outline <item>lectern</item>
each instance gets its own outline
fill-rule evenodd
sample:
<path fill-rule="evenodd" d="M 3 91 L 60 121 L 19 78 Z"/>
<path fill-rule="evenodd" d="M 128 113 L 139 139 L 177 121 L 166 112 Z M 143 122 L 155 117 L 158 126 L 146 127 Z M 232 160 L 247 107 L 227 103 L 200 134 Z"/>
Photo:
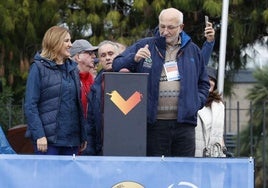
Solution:
<path fill-rule="evenodd" d="M 147 84 L 148 74 L 144 73 L 125 73 L 111 72 L 109 73 L 104 73 L 104 87 L 103 94 L 104 104 L 103 108 L 104 112 L 103 137 L 103 156 L 146 156 L 146 118 L 147 110 L 146 112 L 147 102 Z"/>

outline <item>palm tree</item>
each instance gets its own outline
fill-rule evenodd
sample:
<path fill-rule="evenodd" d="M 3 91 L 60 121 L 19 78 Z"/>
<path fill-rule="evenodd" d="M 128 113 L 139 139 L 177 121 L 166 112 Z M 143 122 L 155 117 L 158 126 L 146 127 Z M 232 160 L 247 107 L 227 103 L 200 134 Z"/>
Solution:
<path fill-rule="evenodd" d="M 267 143 L 266 135 L 266 131 L 268 124 L 267 111 L 268 105 L 268 65 L 262 69 L 257 69 L 253 74 L 257 81 L 253 88 L 251 88 L 247 97 L 252 102 L 251 115 L 251 119 L 248 128 L 244 130 L 241 134 L 241 151 L 240 156 L 244 156 L 248 157 L 252 154 L 255 159 L 255 184 L 256 188 L 261 187 L 266 187 L 267 183 L 268 183 L 266 179 L 267 175 L 268 175 L 266 170 L 267 166 L 267 151 L 266 147 Z"/>

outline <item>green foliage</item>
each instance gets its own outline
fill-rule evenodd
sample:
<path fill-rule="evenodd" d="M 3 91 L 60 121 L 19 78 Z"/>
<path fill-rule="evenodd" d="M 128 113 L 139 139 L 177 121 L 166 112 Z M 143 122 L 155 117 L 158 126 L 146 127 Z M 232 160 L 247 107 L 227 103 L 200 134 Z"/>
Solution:
<path fill-rule="evenodd" d="M 92 23 L 92 25 L 97 25 L 102 22 L 101 19 L 98 14 L 94 13 L 90 13 L 89 15 L 88 13 L 87 19 L 89 23 Z"/>
<path fill-rule="evenodd" d="M 140 1 L 135 1 L 134 4 L 133 8 L 134 8 L 139 11 L 143 11 L 147 6 L 148 8 L 148 2 L 145 0 L 138 0 Z"/>
<path fill-rule="evenodd" d="M 267 147 L 268 142 L 267 137 L 267 132 L 265 135 L 264 128 L 264 124 L 267 131 L 268 125 L 268 100 L 267 102 L 268 96 L 268 65 L 262 69 L 258 69 L 254 72 L 254 76 L 257 81 L 253 88 L 250 89 L 247 97 L 252 103 L 252 108 L 251 115 L 252 113 L 252 118 L 249 125 L 241 134 L 241 156 L 250 157 L 250 132 L 252 127 L 253 141 L 253 150 L 255 161 L 255 167 L 256 172 L 255 176 L 256 182 L 255 187 L 263 187 L 263 178 L 262 180 L 263 174 L 263 159 L 264 153 L 268 155 L 267 148 L 263 149 L 264 143 Z M 266 166 L 268 162 L 266 159 L 265 164 L 266 162 Z M 266 171 L 266 177 L 268 174 Z"/>
<path fill-rule="evenodd" d="M 207 12 L 208 12 L 210 16 L 214 17 L 218 17 L 221 16 L 222 6 L 222 1 L 218 0 L 208 0 L 204 2 L 203 9 Z"/>
<path fill-rule="evenodd" d="M 266 66 L 262 69 L 257 69 L 253 74 L 253 75 L 257 80 L 258 81 L 250 91 L 249 95 L 248 96 L 249 99 L 252 100 L 255 105 L 259 104 L 268 99 L 268 67 Z"/>
<path fill-rule="evenodd" d="M 174 0 L 173 3 L 174 3 L 174 7 L 178 8 L 179 9 L 184 11 L 182 12 L 187 12 L 198 11 L 198 7 L 202 4 L 202 1 L 200 0 Z"/>
<path fill-rule="evenodd" d="M 231 42 L 230 40 L 230 42 L 232 46 L 232 47 L 236 47 L 239 46 L 241 41 L 245 36 L 244 36 L 245 34 L 243 33 L 244 31 L 243 25 L 241 24 L 242 23 L 236 20 L 234 20 L 231 34 L 233 39 Z"/>
<path fill-rule="evenodd" d="M 22 107 L 21 105 L 13 105 L 13 93 L 10 87 L 4 87 L 2 93 L 0 93 L 0 124 L 5 133 L 7 130 L 13 126 L 24 123 L 24 117 Z"/>
<path fill-rule="evenodd" d="M 264 12 L 263 10 L 263 14 L 261 15 L 263 15 L 263 19 L 265 24 L 268 25 L 268 10 L 267 8 Z"/>
<path fill-rule="evenodd" d="M 163 8 L 174 7 L 180 9 L 184 14 L 185 31 L 191 36 L 193 41 L 201 47 L 205 39 L 203 35 L 204 29 L 204 15 L 208 15 L 216 30 L 216 41 L 214 49 L 214 58 L 217 64 L 219 57 L 219 49 L 221 18 L 222 4 L 223 0 L 134 0 L 131 10 L 127 11 L 122 0 L 118 0 L 113 4 L 104 4 L 102 0 L 89 1 L 79 0 L 37 0 L 0 0 L 0 67 L 4 67 L 4 71 L 0 76 L 8 80 L 7 84 L 14 93 L 14 103 L 18 103 L 23 96 L 24 90 L 29 64 L 37 50 L 40 50 L 43 35 L 49 27 L 62 23 L 67 24 L 72 32 L 72 40 L 83 38 L 89 40 L 92 44 L 96 45 L 103 40 L 112 40 L 119 41 L 129 46 L 142 37 L 153 35 L 153 31 L 158 24 L 158 15 Z M 240 49 L 255 42 L 268 33 L 266 31 L 268 20 L 268 13 L 265 1 L 254 1 L 232 0 L 229 4 L 229 17 L 227 41 L 226 64 L 231 70 L 236 70 L 244 66 L 245 62 L 240 60 Z M 93 36 L 83 36 L 82 31 L 90 24 L 92 27 Z M 104 25 L 110 22 L 109 28 Z"/>
<path fill-rule="evenodd" d="M 78 1 L 79 4 L 78 5 L 85 9 L 92 10 L 96 11 L 97 10 L 103 7 L 103 5 L 102 0 L 96 0 L 92 1 L 85 1 L 84 3 L 80 1 Z"/>
<path fill-rule="evenodd" d="M 230 4 L 235 5 L 239 5 L 243 3 L 243 0 L 231 0 L 230 3 Z"/>
<path fill-rule="evenodd" d="M 115 28 L 119 26 L 120 24 L 121 14 L 117 11 L 112 11 L 108 12 L 108 13 L 106 17 L 106 19 L 112 21 L 113 25 L 114 28 L 115 26 Z"/>
<path fill-rule="evenodd" d="M 157 1 L 153 1 L 153 3 L 151 5 L 154 10 L 159 13 L 160 13 L 160 12 L 163 8 L 165 6 L 166 2 L 165 0 L 161 0 Z"/>

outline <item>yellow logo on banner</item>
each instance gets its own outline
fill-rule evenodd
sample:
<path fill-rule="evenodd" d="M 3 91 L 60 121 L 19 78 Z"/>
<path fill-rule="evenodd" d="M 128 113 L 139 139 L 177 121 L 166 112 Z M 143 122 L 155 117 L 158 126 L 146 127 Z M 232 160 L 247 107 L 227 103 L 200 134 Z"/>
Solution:
<path fill-rule="evenodd" d="M 141 102 L 142 97 L 143 97 L 141 93 L 136 91 L 126 100 L 115 90 L 110 93 L 106 93 L 106 94 L 111 96 L 110 100 L 126 115 L 136 106 Z"/>
<path fill-rule="evenodd" d="M 121 182 L 113 186 L 112 188 L 143 188 L 145 187 L 140 184 L 135 182 L 129 182 L 125 181 L 127 182 Z"/>

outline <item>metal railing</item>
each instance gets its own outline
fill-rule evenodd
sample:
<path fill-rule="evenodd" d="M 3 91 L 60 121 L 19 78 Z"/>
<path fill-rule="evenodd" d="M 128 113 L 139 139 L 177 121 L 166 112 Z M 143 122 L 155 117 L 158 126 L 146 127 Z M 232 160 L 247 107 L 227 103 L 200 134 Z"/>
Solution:
<path fill-rule="evenodd" d="M 266 188 L 268 183 L 267 176 L 267 148 L 266 150 L 267 144 L 267 130 L 266 132 L 267 127 L 266 122 L 268 121 L 267 110 L 268 106 L 266 100 L 262 104 L 257 107 L 253 107 L 252 103 L 250 101 L 248 108 L 240 108 L 240 104 L 241 103 L 237 102 L 235 107 L 230 108 L 225 104 L 225 124 L 224 137 L 226 146 L 228 150 L 234 153 L 234 157 L 249 157 L 258 158 L 258 164 L 254 164 L 261 168 L 262 176 L 262 184 L 255 187 L 261 187 Z M 241 155 L 241 145 L 243 141 L 241 138 L 242 131 L 247 129 L 248 137 L 249 151 L 248 156 Z M 255 111 L 259 111 L 259 114 L 261 114 L 260 120 L 257 122 L 260 124 L 256 124 L 256 118 L 253 113 Z M 256 142 L 260 143 L 261 147 L 257 148 Z M 258 132 L 254 132 L 257 126 L 259 127 Z"/>
<path fill-rule="evenodd" d="M 24 114 L 23 107 L 23 103 L 22 101 L 21 105 L 15 105 L 10 102 L 6 104 L 0 104 L 0 124 L 5 132 L 6 131 L 8 130 L 8 129 L 20 124 L 25 124 L 26 122 L 26 120 Z"/>
<path fill-rule="evenodd" d="M 239 102 L 237 102 L 237 106 L 231 108 L 225 106 L 225 122 L 224 135 L 225 143 L 228 149 L 235 153 L 236 153 L 236 157 L 240 157 L 240 147 L 241 119 L 247 120 L 247 125 L 243 125 L 244 129 L 248 126 L 250 126 L 250 156 L 254 156 L 254 148 L 253 125 L 252 121 L 253 111 L 251 102 L 249 108 L 240 108 Z M 23 109 L 23 100 L 21 105 L 12 105 L 11 103 L 5 104 L 0 104 L 0 124 L 6 129 L 13 127 L 20 124 L 25 124 L 26 122 Z M 266 136 L 266 132 L 265 125 L 263 125 L 263 136 Z M 247 112 L 248 116 L 245 117 L 245 113 L 243 117 L 242 112 Z M 265 105 L 262 110 L 265 115 Z M 265 117 L 264 115 L 263 120 L 265 124 Z M 235 119 L 234 117 L 235 114 Z M 226 102 L 225 105 L 226 106 Z"/>

